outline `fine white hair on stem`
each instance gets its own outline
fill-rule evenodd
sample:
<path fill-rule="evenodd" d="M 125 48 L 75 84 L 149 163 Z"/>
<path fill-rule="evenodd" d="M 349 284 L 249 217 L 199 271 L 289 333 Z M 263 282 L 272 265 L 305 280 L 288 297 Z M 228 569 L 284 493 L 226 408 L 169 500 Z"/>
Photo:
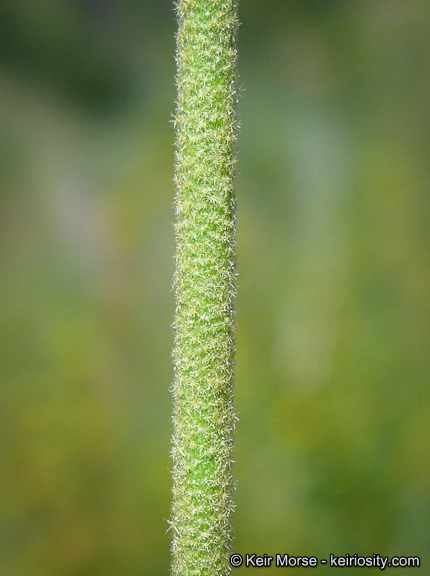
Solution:
<path fill-rule="evenodd" d="M 235 197 L 234 192 L 235 146 L 237 130 L 235 106 L 237 98 L 236 65 L 237 0 L 180 0 L 175 4 L 178 20 L 178 30 L 176 38 L 177 88 L 177 106 L 174 121 L 176 138 L 175 167 L 176 199 L 176 266 L 174 282 L 176 295 L 174 363 L 174 379 L 172 390 L 174 400 L 172 452 L 173 462 L 173 495 L 171 524 L 174 528 L 172 543 L 172 576 L 225 576 L 230 572 L 229 559 L 231 540 L 230 516 L 233 510 L 232 449 L 236 417 L 233 410 L 234 340 L 235 262 Z"/>

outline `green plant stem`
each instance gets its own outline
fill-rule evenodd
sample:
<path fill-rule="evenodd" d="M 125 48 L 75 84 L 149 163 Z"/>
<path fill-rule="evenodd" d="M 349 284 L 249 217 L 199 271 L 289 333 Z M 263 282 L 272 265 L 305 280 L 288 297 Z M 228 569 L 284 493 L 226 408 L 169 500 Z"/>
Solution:
<path fill-rule="evenodd" d="M 228 575 L 231 538 L 230 518 L 233 508 L 232 451 L 235 417 L 233 409 L 235 262 L 235 203 L 233 185 L 236 130 L 235 106 L 236 102 L 236 57 L 235 38 L 238 25 L 236 0 L 182 0 L 177 3 L 178 24 L 176 61 L 177 65 L 176 156 L 176 262 L 175 283 L 176 299 L 174 365 L 173 463 L 172 546 L 172 575 L 177 576 Z"/>

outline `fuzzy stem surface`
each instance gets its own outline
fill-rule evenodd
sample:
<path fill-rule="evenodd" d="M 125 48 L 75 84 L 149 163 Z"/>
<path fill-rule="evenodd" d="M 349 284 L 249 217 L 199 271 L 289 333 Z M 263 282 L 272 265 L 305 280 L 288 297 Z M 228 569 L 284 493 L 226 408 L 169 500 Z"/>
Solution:
<path fill-rule="evenodd" d="M 175 292 L 176 297 L 173 395 L 174 402 L 172 451 L 173 463 L 173 498 L 170 524 L 172 531 L 172 576 L 224 576 L 228 574 L 231 537 L 230 517 L 233 510 L 232 452 L 235 417 L 233 405 L 235 265 L 235 201 L 233 183 L 235 158 L 234 154 L 236 134 L 236 64 L 237 0 L 181 0 L 177 3 L 178 29 L 176 38 L 177 88 L 175 173 L 176 249 Z"/>

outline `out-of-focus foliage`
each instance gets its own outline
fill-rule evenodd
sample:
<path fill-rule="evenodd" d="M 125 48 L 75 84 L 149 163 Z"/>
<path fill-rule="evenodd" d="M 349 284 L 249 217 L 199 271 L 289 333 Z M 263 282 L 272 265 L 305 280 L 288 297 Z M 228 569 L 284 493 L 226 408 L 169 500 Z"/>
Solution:
<path fill-rule="evenodd" d="M 239 274 L 236 403 L 240 418 L 236 433 L 235 474 L 237 480 L 234 551 L 327 556 L 333 554 L 421 555 L 424 573 L 430 559 L 430 166 L 430 5 L 423 0 L 305 0 L 242 0 L 239 43 L 241 84 L 238 195 L 238 250 Z M 173 134 L 170 123 L 174 105 L 174 15 L 171 3 L 154 0 L 42 0 L 11 0 L 1 3 L 0 46 L 0 413 L 0 535 L 2 576 L 138 576 L 168 573 L 170 540 L 166 532 L 170 501 L 170 398 L 173 295 L 170 288 L 173 271 Z"/>

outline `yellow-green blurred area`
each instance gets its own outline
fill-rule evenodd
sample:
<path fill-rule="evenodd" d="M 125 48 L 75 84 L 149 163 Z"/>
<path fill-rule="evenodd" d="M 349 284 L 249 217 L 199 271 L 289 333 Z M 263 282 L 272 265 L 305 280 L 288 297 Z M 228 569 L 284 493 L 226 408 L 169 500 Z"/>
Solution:
<path fill-rule="evenodd" d="M 421 556 L 421 574 L 430 574 L 430 4 L 426 0 L 242 0 L 240 7 L 239 63 L 241 92 L 238 178 L 238 263 L 236 408 L 240 419 L 236 429 L 234 552 L 304 555 L 328 558 L 330 554 Z M 0 576 L 162 576 L 169 571 L 170 443 L 170 398 L 173 303 L 173 215 L 174 10 L 170 0 L 3 0 L 0 9 Z M 320 566 L 314 572 L 328 575 L 332 569 Z M 260 567 L 259 575 L 275 570 Z"/>

